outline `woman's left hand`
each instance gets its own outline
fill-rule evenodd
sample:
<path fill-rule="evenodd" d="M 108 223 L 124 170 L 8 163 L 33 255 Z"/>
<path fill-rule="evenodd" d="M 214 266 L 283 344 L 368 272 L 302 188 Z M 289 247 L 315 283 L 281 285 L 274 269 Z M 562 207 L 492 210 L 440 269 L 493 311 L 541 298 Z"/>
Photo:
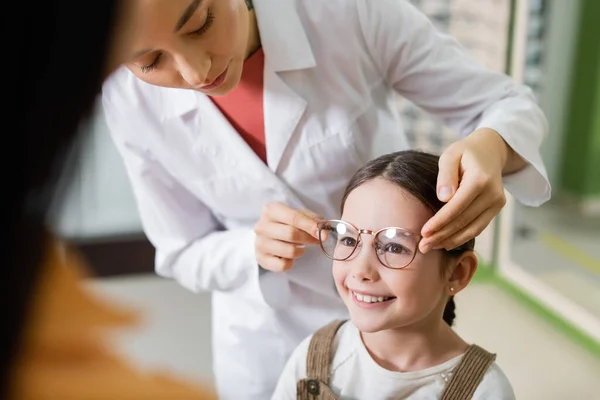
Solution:
<path fill-rule="evenodd" d="M 447 203 L 423 226 L 420 249 L 424 254 L 432 249 L 444 248 L 448 250 L 459 246 L 478 235 L 485 229 L 506 203 L 502 179 L 503 174 L 517 171 L 526 166 L 525 162 L 514 152 L 497 132 L 486 127 L 475 131 L 465 138 L 449 146 L 440 157 L 437 190 L 439 199 Z"/>

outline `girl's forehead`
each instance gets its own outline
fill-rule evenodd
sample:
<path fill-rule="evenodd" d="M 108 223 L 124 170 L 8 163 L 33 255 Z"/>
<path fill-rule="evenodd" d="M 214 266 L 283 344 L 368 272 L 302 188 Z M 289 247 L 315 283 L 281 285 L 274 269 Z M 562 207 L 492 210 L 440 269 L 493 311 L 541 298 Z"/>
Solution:
<path fill-rule="evenodd" d="M 403 188 L 396 184 L 380 179 L 376 179 L 365 183 L 353 190 L 349 195 L 344 206 L 343 219 L 362 229 L 376 230 L 391 226 L 401 227 L 416 232 L 420 232 L 421 228 L 433 214 L 423 203 Z"/>

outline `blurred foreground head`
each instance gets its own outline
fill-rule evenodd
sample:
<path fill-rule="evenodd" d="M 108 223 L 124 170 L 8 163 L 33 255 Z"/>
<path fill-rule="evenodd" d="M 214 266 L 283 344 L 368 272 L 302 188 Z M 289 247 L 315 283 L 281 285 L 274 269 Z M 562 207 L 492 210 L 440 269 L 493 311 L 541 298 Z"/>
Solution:
<path fill-rule="evenodd" d="M 13 390 L 14 368 L 33 349 L 24 347 L 43 329 L 33 332 L 29 328 L 41 325 L 47 315 L 40 315 L 40 303 L 60 307 L 61 302 L 43 298 L 50 283 L 65 294 L 69 291 L 52 280 L 58 276 L 65 282 L 77 285 L 77 279 L 70 280 L 61 267 L 54 271 L 60 275 L 48 273 L 60 263 L 76 268 L 58 257 L 46 224 L 52 204 L 60 203 L 61 193 L 58 182 L 62 174 L 69 171 L 66 161 L 69 152 L 77 140 L 80 132 L 79 127 L 86 122 L 94 106 L 104 78 L 121 63 L 136 29 L 135 15 L 131 12 L 139 0 L 118 1 L 114 0 L 90 1 L 49 0 L 40 2 L 14 2 L 11 12 L 2 12 L 2 24 L 5 31 L 3 73 L 5 82 L 2 93 L 10 105 L 4 120 L 5 127 L 4 188 L 4 226 L 7 231 L 3 241 L 4 255 L 1 304 L 7 334 L 0 357 L 3 399 Z M 52 344 L 61 341 L 60 333 L 53 338 Z M 101 304 L 89 304 L 97 310 L 103 309 Z M 78 311 L 70 308 L 65 313 Z"/>

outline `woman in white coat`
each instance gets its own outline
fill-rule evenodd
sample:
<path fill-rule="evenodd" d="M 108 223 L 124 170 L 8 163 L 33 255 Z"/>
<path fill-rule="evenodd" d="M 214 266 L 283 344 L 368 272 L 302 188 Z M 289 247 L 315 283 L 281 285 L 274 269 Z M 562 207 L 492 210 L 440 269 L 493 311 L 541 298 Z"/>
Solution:
<path fill-rule="evenodd" d="M 222 399 L 268 399 L 289 354 L 302 339 L 332 319 L 348 317 L 333 284 L 330 261 L 321 255 L 314 235 L 319 217 L 335 218 L 343 189 L 354 172 L 367 161 L 382 154 L 407 148 L 393 94 L 400 93 L 460 132 L 464 138 L 448 148 L 441 157 L 438 194 L 448 204 L 422 228 L 421 252 L 455 247 L 480 233 L 504 205 L 504 186 L 523 204 L 538 205 L 549 199 L 550 189 L 538 150 L 547 125 L 528 88 L 516 85 L 505 76 L 488 71 L 472 60 L 454 40 L 437 32 L 423 15 L 404 0 L 146 0 L 139 3 L 140 25 L 134 54 L 104 83 L 103 98 L 107 122 L 131 179 L 146 234 L 156 249 L 156 273 L 174 279 L 192 291 L 213 291 L 213 358 L 217 389 Z"/>

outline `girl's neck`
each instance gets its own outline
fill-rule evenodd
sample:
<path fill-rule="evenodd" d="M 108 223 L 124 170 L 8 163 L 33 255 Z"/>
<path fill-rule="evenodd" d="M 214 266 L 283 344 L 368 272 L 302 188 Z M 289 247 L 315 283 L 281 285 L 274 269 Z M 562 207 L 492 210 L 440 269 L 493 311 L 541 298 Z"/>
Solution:
<path fill-rule="evenodd" d="M 402 372 L 418 371 L 441 364 L 465 352 L 468 345 L 442 320 L 431 322 L 423 321 L 410 326 L 371 333 L 361 333 L 362 340 L 366 348 L 376 363 L 387 370 Z"/>
<path fill-rule="evenodd" d="M 251 9 L 249 12 L 249 30 L 248 41 L 246 49 L 246 55 L 245 59 L 247 59 L 253 54 L 261 47 L 261 43 L 257 20 L 255 10 Z"/>

